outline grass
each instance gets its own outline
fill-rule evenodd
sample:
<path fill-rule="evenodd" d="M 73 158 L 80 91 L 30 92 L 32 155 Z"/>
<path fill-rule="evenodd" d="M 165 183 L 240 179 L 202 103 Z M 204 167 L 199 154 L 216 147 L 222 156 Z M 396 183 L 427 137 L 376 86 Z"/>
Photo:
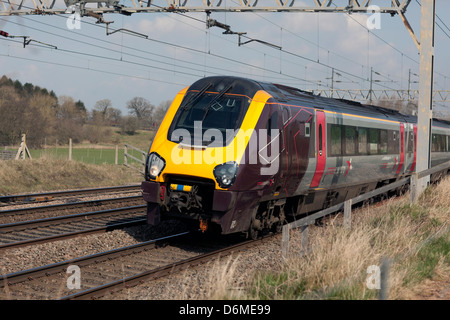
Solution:
<path fill-rule="evenodd" d="M 430 187 L 415 205 L 409 204 L 409 194 L 399 198 L 390 200 L 380 206 L 366 207 L 354 210 L 352 214 L 352 226 L 350 230 L 343 226 L 343 216 L 339 215 L 328 218 L 323 225 L 310 228 L 309 235 L 310 252 L 305 256 L 295 254 L 301 250 L 301 236 L 299 231 L 291 230 L 290 252 L 293 253 L 285 261 L 281 257 L 281 244 L 278 252 L 273 252 L 275 264 L 268 268 L 267 255 L 264 251 L 256 256 L 236 258 L 231 265 L 227 264 L 227 277 L 221 279 L 220 284 L 211 284 L 209 290 L 200 290 L 196 286 L 198 280 L 194 279 L 186 282 L 186 294 L 181 298 L 210 299 L 213 292 L 216 299 L 299 300 L 307 299 L 356 300 L 378 299 L 379 290 L 369 288 L 366 283 L 369 279 L 368 267 L 381 265 L 383 258 L 390 258 L 388 298 L 393 299 L 421 299 L 427 292 L 444 292 L 450 281 L 450 238 L 449 227 L 450 199 L 449 195 L 450 181 L 449 177 L 438 185 Z M 239 266 L 243 259 L 251 259 L 256 269 Z M 210 272 L 217 272 L 220 262 L 215 267 L 207 268 L 201 277 L 206 278 Z M 237 294 L 231 289 L 239 282 L 241 289 Z"/>
<path fill-rule="evenodd" d="M 134 170 L 120 165 L 113 165 L 105 164 L 101 165 L 87 164 L 82 162 L 48 158 L 44 158 L 33 160 L 14 160 L 0 161 L 0 194 L 12 194 L 58 190 L 110 186 L 140 183 L 143 179 L 141 174 Z"/>
<path fill-rule="evenodd" d="M 112 127 L 106 127 L 112 133 L 102 144 L 94 144 L 85 142 L 72 145 L 72 160 L 92 164 L 116 164 L 116 146 L 118 147 L 117 162 L 120 165 L 124 163 L 124 145 L 127 144 L 135 147 L 147 153 L 155 133 L 154 131 L 139 130 L 133 135 L 121 134 L 119 129 Z M 48 158 L 64 160 L 69 159 L 69 148 L 68 144 L 64 146 L 46 146 L 40 149 L 29 149 L 33 159 Z M 142 153 L 131 148 L 127 148 L 127 153 L 139 159 L 142 159 Z M 17 153 L 18 147 L 12 148 L 7 148 Z M 136 163 L 133 159 L 129 158 L 129 163 Z"/>
<path fill-rule="evenodd" d="M 72 160 L 77 161 L 93 164 L 115 164 L 115 157 L 116 153 L 115 148 L 111 147 L 97 146 L 94 145 L 86 148 L 82 148 L 78 147 L 72 148 Z M 69 147 L 56 147 L 54 148 L 50 148 L 34 150 L 30 150 L 31 155 L 33 159 L 37 159 L 45 157 L 56 159 L 69 159 Z M 118 164 L 123 164 L 124 160 L 124 149 L 120 148 L 118 151 Z"/>

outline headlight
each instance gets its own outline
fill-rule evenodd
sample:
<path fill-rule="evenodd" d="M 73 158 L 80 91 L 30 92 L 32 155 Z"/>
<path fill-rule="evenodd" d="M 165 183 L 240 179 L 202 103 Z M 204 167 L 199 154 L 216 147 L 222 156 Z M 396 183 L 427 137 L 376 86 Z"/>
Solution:
<path fill-rule="evenodd" d="M 149 178 L 154 179 L 161 173 L 165 166 L 165 160 L 155 152 L 151 152 L 153 153 L 150 153 L 147 159 L 147 165 L 146 170 L 147 168 L 147 174 Z"/>
<path fill-rule="evenodd" d="M 231 187 L 235 180 L 238 168 L 238 167 L 237 163 L 233 162 L 228 162 L 223 164 L 222 164 L 215 167 L 213 172 L 216 180 L 221 188 L 227 188 Z"/>

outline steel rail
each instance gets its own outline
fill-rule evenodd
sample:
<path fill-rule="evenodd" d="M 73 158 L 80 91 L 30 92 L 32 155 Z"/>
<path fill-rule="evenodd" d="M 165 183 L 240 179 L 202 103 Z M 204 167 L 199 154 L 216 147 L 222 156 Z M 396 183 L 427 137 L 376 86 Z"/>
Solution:
<path fill-rule="evenodd" d="M 91 228 L 83 230 L 53 235 L 34 239 L 18 241 L 4 244 L 0 244 L 0 251 L 6 249 L 16 248 L 26 246 L 39 244 L 73 238 L 81 235 L 85 236 L 93 234 L 108 232 L 117 229 L 121 229 L 134 226 L 141 225 L 146 223 L 146 218 L 137 218 L 133 220 L 127 222 L 115 223 L 99 227 Z"/>
<path fill-rule="evenodd" d="M 96 217 L 110 214 L 125 213 L 133 212 L 138 209 L 142 209 L 146 208 L 146 205 L 138 205 L 129 207 L 96 211 L 75 214 L 55 217 L 24 221 L 5 224 L 0 225 L 0 234 L 13 231 L 18 231 L 40 227 L 52 226 L 53 225 L 81 221 L 85 221 Z"/>
<path fill-rule="evenodd" d="M 176 240 L 179 240 L 187 236 L 190 232 L 185 232 L 176 234 L 144 242 L 137 244 L 102 252 L 90 255 L 72 259 L 35 268 L 0 276 L 0 288 L 5 287 L 5 285 L 11 285 L 50 275 L 61 272 L 66 272 L 67 267 L 70 265 L 84 266 L 120 256 L 124 256 L 133 252 L 138 251 L 153 249 Z"/>
<path fill-rule="evenodd" d="M 137 185 L 133 185 L 119 186 L 96 188 L 82 189 L 78 189 L 62 191 L 49 192 L 29 194 L 22 194 L 14 195 L 0 196 L 0 203 L 8 203 L 21 201 L 24 202 L 37 202 L 53 200 L 52 199 L 66 196 L 85 195 L 83 194 L 99 193 L 116 192 L 123 191 L 127 192 L 136 191 L 140 191 L 141 184 Z"/>
<path fill-rule="evenodd" d="M 78 222 L 95 222 L 93 218 L 104 215 L 111 214 L 123 214 L 142 210 L 143 215 L 145 216 L 133 218 L 129 217 L 115 223 L 110 222 L 100 227 L 87 227 L 81 230 L 70 232 L 65 232 L 43 237 L 39 237 L 34 239 L 21 240 L 0 244 L 0 250 L 34 244 L 42 243 L 70 238 L 77 236 L 110 231 L 115 229 L 144 224 L 146 222 L 145 211 L 146 205 L 140 205 L 131 207 L 115 209 L 111 209 L 91 212 L 44 219 L 32 220 L 0 225 L 0 236 L 13 231 L 20 231 L 24 230 L 63 224 L 63 223 Z"/>
<path fill-rule="evenodd" d="M 60 300 L 74 300 L 97 299 L 107 293 L 114 293 L 126 288 L 140 284 L 149 279 L 155 279 L 170 275 L 174 273 L 182 271 L 190 267 L 209 262 L 213 259 L 230 255 L 248 249 L 272 238 L 274 236 L 267 236 L 263 238 L 255 240 L 248 240 L 244 242 L 232 245 L 231 246 L 200 255 L 200 256 L 190 258 L 150 270 L 131 276 L 96 287 L 92 288 L 60 298 Z"/>
<path fill-rule="evenodd" d="M 141 195 L 137 196 L 132 196 L 115 198 L 96 200 L 92 200 L 76 202 L 60 204 L 52 205 L 39 206 L 35 207 L 19 208 L 7 210 L 0 211 L 0 217 L 5 217 L 15 215 L 20 215 L 41 212 L 58 210 L 65 209 L 73 209 L 81 207 L 87 207 L 104 205 L 117 203 L 118 202 L 126 202 L 136 200 L 143 199 Z"/>

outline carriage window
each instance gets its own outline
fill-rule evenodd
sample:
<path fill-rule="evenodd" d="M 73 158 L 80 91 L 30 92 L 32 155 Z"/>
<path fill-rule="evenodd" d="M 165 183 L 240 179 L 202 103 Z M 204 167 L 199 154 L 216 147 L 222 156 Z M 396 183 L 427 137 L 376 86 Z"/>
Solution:
<path fill-rule="evenodd" d="M 305 137 L 310 137 L 310 123 L 305 123 Z"/>
<path fill-rule="evenodd" d="M 440 137 L 440 151 L 443 152 L 446 150 L 446 144 L 445 135 L 439 135 Z"/>
<path fill-rule="evenodd" d="M 388 154 L 398 154 L 399 152 L 399 138 L 398 140 L 399 135 L 398 131 L 389 130 L 388 133 Z"/>
<path fill-rule="evenodd" d="M 323 137 L 322 132 L 323 132 L 322 128 L 322 124 L 319 124 L 319 134 L 318 132 L 319 140 L 319 155 L 322 156 L 322 155 L 323 148 L 322 150 L 323 143 Z"/>
<path fill-rule="evenodd" d="M 433 134 L 432 137 L 432 142 L 431 151 L 434 152 L 444 152 L 446 149 L 446 140 L 444 135 L 437 134 Z"/>
<path fill-rule="evenodd" d="M 432 152 L 436 152 L 437 144 L 437 136 L 438 135 L 434 134 L 432 136 L 432 141 L 431 150 Z"/>
<path fill-rule="evenodd" d="M 440 134 L 441 135 L 438 135 L 439 150 L 440 152 L 444 152 L 446 148 L 446 145 L 445 136 Z"/>
<path fill-rule="evenodd" d="M 330 132 L 331 137 L 330 142 L 331 142 L 331 146 L 330 155 L 342 155 L 342 138 L 341 131 L 342 127 L 338 125 L 331 125 L 331 134 Z"/>
<path fill-rule="evenodd" d="M 414 137 L 413 132 L 410 131 L 409 134 L 408 132 L 409 138 L 407 152 L 411 153 L 412 152 L 413 152 L 414 141 Z"/>
<path fill-rule="evenodd" d="M 369 154 L 376 154 L 378 153 L 379 139 L 379 133 L 378 129 L 374 129 L 370 128 L 369 131 Z"/>
<path fill-rule="evenodd" d="M 352 126 L 346 126 L 345 129 L 345 154 L 348 155 L 354 155 L 356 152 L 356 128 Z"/>
<path fill-rule="evenodd" d="M 362 155 L 367 154 L 367 129 L 365 128 L 358 128 L 358 153 Z"/>
<path fill-rule="evenodd" d="M 388 146 L 387 148 L 388 139 L 387 130 L 380 130 L 380 153 L 383 154 L 387 154 Z"/>

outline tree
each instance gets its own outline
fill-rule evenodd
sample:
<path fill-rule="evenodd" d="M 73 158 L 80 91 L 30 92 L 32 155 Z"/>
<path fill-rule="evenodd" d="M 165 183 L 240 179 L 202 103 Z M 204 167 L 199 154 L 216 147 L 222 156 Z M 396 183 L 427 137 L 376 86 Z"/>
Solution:
<path fill-rule="evenodd" d="M 98 123 L 100 118 L 104 125 L 118 126 L 120 124 L 121 116 L 121 110 L 112 107 L 112 102 L 108 99 L 103 99 L 98 101 L 97 101 L 93 109 L 92 116 L 96 123 Z"/>
<path fill-rule="evenodd" d="M 121 131 L 123 135 L 125 133 L 129 135 L 134 135 L 138 127 L 138 119 L 134 116 L 129 115 L 124 117 L 123 117 L 121 121 Z"/>
<path fill-rule="evenodd" d="M 24 115 L 25 117 L 25 131 L 27 134 L 27 144 L 32 147 L 42 145 L 47 137 L 53 136 L 55 132 L 56 120 L 56 114 L 54 106 L 57 104 L 57 99 L 47 94 L 38 93 L 29 98 L 28 107 Z"/>
<path fill-rule="evenodd" d="M 24 127 L 25 119 L 24 115 L 27 107 L 27 102 L 25 98 L 17 92 L 13 86 L 2 86 L 0 89 L 0 143 L 7 145 L 15 144 L 20 140 L 20 136 L 24 131 Z"/>
<path fill-rule="evenodd" d="M 103 100 L 98 100 L 93 108 L 94 112 L 98 113 L 102 116 L 103 120 L 105 120 L 106 114 L 108 109 L 112 107 L 112 103 L 111 100 L 107 99 L 101 99 Z"/>
<path fill-rule="evenodd" d="M 58 102 L 56 115 L 57 117 L 56 130 L 57 136 L 59 141 L 68 141 L 71 137 L 74 142 L 78 142 L 82 140 L 83 135 L 82 126 L 86 122 L 87 118 L 87 113 L 83 110 L 78 107 L 76 103 L 72 97 L 64 96 L 58 97 Z"/>
<path fill-rule="evenodd" d="M 142 97 L 136 97 L 127 102 L 127 108 L 129 109 L 129 113 L 137 118 L 141 127 L 146 128 L 151 127 L 152 121 L 152 114 L 155 107 L 146 99 Z"/>
<path fill-rule="evenodd" d="M 122 117 L 122 111 L 118 109 L 112 107 L 108 109 L 106 115 L 106 119 L 109 125 L 116 126 L 120 125 Z"/>
<path fill-rule="evenodd" d="M 155 128 L 159 127 L 159 126 L 163 119 L 165 115 L 171 104 L 171 100 L 167 100 L 159 104 L 157 108 L 154 110 L 153 117 L 153 121 Z"/>
<path fill-rule="evenodd" d="M 87 114 L 87 110 L 84 103 L 80 100 L 78 100 L 75 104 L 76 107 L 83 113 Z"/>

